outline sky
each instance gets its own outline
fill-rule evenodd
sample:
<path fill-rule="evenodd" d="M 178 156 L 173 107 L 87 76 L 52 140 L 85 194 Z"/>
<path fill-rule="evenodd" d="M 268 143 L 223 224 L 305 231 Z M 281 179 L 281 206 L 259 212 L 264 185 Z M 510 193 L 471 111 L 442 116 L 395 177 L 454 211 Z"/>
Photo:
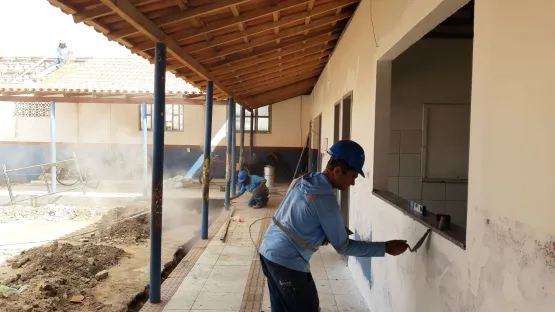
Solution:
<path fill-rule="evenodd" d="M 82 23 L 76 25 L 71 16 L 64 13 L 59 9 L 53 6 L 46 0 L 0 0 L 0 32 L 2 40 L 0 44 L 0 57 L 13 56 L 21 56 L 54 57 L 59 40 L 66 40 L 68 48 L 78 57 L 120 57 L 130 55 L 130 51 L 117 43 L 108 41 L 102 34 L 98 33 L 92 28 Z"/>

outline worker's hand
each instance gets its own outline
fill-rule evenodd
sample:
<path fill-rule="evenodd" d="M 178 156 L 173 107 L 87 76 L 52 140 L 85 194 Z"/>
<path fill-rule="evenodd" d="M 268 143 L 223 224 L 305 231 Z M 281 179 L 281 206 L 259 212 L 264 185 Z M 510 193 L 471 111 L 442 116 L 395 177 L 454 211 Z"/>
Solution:
<path fill-rule="evenodd" d="M 386 249 L 386 253 L 390 255 L 397 256 L 405 252 L 409 246 L 406 242 L 406 240 L 391 240 L 384 243 L 386 244 L 385 249 Z"/>

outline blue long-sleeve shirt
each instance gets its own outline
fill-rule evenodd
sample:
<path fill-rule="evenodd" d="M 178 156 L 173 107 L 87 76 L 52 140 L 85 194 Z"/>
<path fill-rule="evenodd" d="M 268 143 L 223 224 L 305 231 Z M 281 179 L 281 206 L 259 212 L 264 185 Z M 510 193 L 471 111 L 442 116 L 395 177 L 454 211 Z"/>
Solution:
<path fill-rule="evenodd" d="M 275 215 L 276 220 L 293 234 L 314 248 L 319 248 L 326 237 L 339 254 L 361 257 L 383 257 L 385 253 L 385 242 L 371 242 L 357 241 L 349 239 L 344 227 L 344 223 L 334 190 L 326 176 L 321 173 L 310 173 L 293 182 Z M 310 272 L 309 261 L 314 252 L 302 246 L 291 238 L 272 221 L 267 231 L 259 250 L 260 254 L 270 261 L 291 269 L 304 272 Z"/>
<path fill-rule="evenodd" d="M 240 195 L 242 195 L 247 191 L 251 192 L 254 196 L 254 193 L 258 188 L 261 184 L 266 182 L 268 181 L 264 178 L 256 175 L 249 175 L 250 181 L 248 184 L 243 184 L 240 189 L 238 193 Z"/>

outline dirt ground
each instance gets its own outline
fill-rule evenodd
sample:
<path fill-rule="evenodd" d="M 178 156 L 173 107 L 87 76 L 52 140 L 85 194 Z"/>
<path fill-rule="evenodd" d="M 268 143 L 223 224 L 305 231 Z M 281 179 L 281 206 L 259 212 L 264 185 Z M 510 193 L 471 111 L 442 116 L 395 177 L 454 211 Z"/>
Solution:
<path fill-rule="evenodd" d="M 110 210 L 95 223 L 54 242 L 25 251 L 7 261 L 8 269 L 0 278 L 0 311 L 11 312 L 28 311 L 32 312 L 67 311 L 98 311 L 115 312 L 132 311 L 133 307 L 128 305 L 148 285 L 149 269 L 149 254 L 150 218 L 147 207 L 150 203 L 138 201 L 131 205 Z M 180 239 L 164 239 L 162 249 L 162 263 L 177 262 L 176 255 L 184 256 L 188 247 L 183 241 L 183 237 L 196 237 L 189 240 L 188 245 L 192 245 L 200 235 L 195 231 L 194 236 L 189 228 L 186 233 L 179 227 L 177 235 L 165 235 L 171 237 L 180 237 Z"/>

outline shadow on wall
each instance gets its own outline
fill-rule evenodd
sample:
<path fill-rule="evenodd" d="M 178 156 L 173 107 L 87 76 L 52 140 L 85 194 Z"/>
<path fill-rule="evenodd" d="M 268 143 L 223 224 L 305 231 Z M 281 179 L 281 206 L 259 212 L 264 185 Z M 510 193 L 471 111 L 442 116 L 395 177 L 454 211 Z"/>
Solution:
<path fill-rule="evenodd" d="M 84 144 L 57 144 L 57 160 L 70 159 L 75 151 L 81 166 L 91 171 L 98 180 L 141 180 L 143 167 L 142 145 L 136 144 Z M 263 147 L 253 149 L 254 159 L 253 163 L 249 165 L 251 173 L 262 176 L 266 165 L 275 165 L 275 182 L 289 182 L 291 179 L 301 153 L 302 149 L 293 147 Z M 2 143 L 0 147 L 0 164 L 6 164 L 8 169 L 20 168 L 50 162 L 50 143 Z M 164 178 L 170 178 L 179 175 L 185 176 L 188 171 L 203 154 L 200 146 L 166 146 L 164 152 Z M 37 179 L 43 171 L 39 167 L 27 170 L 10 173 L 10 180 L 17 182 L 23 182 Z M 215 163 L 215 178 L 225 178 L 226 148 L 219 146 L 213 152 L 218 155 Z M 198 170 L 193 174 L 193 179 L 197 179 L 202 170 Z M 149 145 L 149 162 L 152 161 L 152 151 Z M 248 162 L 248 149 L 244 149 L 244 156 Z M 239 149 L 237 149 L 236 157 L 239 157 Z M 0 175 L 0 180 L 4 181 L 4 176 Z"/>
<path fill-rule="evenodd" d="M 367 257 L 356 257 L 356 262 L 359 264 L 364 276 L 366 281 L 367 281 L 369 289 L 372 289 L 373 282 L 371 274 L 371 259 L 373 258 Z M 362 238 L 359 233 L 356 229 L 354 234 L 355 236 L 354 240 L 372 241 L 372 233 L 371 231 L 368 238 Z"/>

